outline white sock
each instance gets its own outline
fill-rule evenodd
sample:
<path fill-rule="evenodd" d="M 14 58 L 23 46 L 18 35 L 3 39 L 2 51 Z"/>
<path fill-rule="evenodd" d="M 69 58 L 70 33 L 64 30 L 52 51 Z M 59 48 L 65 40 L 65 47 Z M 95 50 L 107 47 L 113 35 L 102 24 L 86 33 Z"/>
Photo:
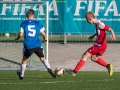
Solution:
<path fill-rule="evenodd" d="M 26 64 L 21 64 L 20 68 L 21 76 L 22 78 L 24 75 L 24 73 L 26 68 Z"/>
<path fill-rule="evenodd" d="M 50 68 L 50 64 L 49 64 L 48 60 L 44 60 L 43 63 L 46 68 Z"/>

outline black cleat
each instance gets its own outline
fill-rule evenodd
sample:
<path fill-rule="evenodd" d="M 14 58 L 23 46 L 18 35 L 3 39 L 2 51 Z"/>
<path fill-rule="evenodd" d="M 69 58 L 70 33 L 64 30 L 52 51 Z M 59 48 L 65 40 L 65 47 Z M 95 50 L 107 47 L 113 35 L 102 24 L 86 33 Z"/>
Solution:
<path fill-rule="evenodd" d="M 49 73 L 50 73 L 53 78 L 56 78 L 56 74 L 54 73 L 53 72 L 49 67 L 48 69 L 47 69 Z"/>
<path fill-rule="evenodd" d="M 20 76 L 20 72 L 21 71 L 17 70 L 17 75 L 18 75 L 20 80 L 24 79 L 23 78 L 23 77 Z"/>

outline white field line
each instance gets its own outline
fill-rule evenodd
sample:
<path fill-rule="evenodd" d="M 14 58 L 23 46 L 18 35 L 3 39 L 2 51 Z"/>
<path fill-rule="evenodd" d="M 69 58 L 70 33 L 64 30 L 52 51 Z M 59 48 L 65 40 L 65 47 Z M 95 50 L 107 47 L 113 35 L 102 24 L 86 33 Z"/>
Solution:
<path fill-rule="evenodd" d="M 92 81 L 97 82 L 104 82 L 113 81 L 115 79 L 105 79 L 103 80 L 86 80 L 74 81 L 59 81 L 47 82 L 27 82 L 23 83 L 25 82 L 21 83 L 3 83 L 5 82 L 1 83 L 0 84 L 1 85 L 7 85 L 7 84 L 12 85 L 16 85 L 19 84 L 17 85 L 22 84 L 37 84 L 42 83 L 40 84 L 45 83 L 69 83 L 73 82 L 71 83 L 76 82 L 80 82 L 78 83 L 86 81 L 89 82 L 94 82 Z"/>
<path fill-rule="evenodd" d="M 0 83 L 0 85 L 9 84 L 35 84 L 38 83 L 36 84 L 41 83 L 56 83 L 63 82 L 61 83 L 65 82 L 69 82 L 70 83 L 75 81 L 55 81 L 53 82 L 27 82 L 23 83 L 25 82 L 21 83 Z"/>

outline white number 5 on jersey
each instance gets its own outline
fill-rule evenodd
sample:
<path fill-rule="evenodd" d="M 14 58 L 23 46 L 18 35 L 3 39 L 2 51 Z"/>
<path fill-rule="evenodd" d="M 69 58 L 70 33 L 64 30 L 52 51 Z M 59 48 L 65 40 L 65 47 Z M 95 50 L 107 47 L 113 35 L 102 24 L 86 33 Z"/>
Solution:
<path fill-rule="evenodd" d="M 35 31 L 34 27 L 35 29 L 35 25 L 28 25 L 28 29 L 29 33 L 28 31 L 28 36 L 34 37 L 36 33 L 36 29 Z"/>

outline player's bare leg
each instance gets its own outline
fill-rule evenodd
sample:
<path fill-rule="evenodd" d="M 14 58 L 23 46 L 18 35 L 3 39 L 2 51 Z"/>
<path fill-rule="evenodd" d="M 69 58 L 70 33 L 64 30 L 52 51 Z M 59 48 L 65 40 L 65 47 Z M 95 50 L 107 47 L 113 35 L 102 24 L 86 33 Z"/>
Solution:
<path fill-rule="evenodd" d="M 56 74 L 54 73 L 53 72 L 51 69 L 50 65 L 48 61 L 48 59 L 47 61 L 44 57 L 40 57 L 40 59 L 46 68 L 49 73 L 50 73 L 53 78 L 56 78 Z"/>

